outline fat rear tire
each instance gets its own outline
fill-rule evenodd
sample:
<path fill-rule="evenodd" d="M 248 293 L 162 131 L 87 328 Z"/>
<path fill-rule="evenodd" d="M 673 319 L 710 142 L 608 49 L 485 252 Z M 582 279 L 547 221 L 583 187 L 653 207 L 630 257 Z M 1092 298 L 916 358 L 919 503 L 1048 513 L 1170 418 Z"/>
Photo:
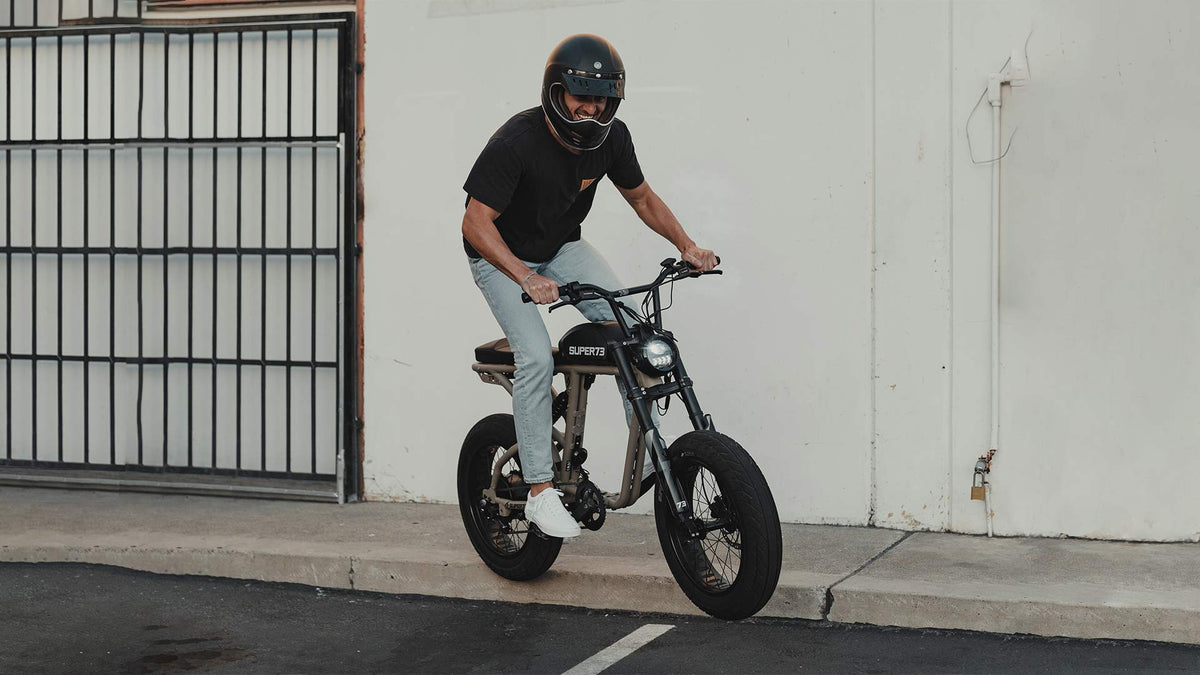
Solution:
<path fill-rule="evenodd" d="M 668 449 L 672 470 L 697 518 L 712 521 L 724 517 L 731 527 L 707 533 L 702 540 L 690 539 L 671 511 L 669 494 L 661 480 L 655 486 L 655 519 L 660 542 L 671 572 L 686 595 L 700 609 L 717 618 L 735 620 L 752 616 L 766 604 L 777 586 L 782 560 L 782 538 L 777 509 L 765 478 L 749 454 L 733 439 L 713 431 L 694 431 L 679 438 Z"/>
<path fill-rule="evenodd" d="M 493 462 L 509 448 L 516 444 L 515 424 L 512 414 L 494 414 L 479 421 L 468 433 L 461 449 L 458 467 L 458 495 L 461 514 L 470 541 L 485 564 L 499 575 L 512 580 L 523 581 L 537 578 L 550 568 L 562 548 L 562 539 L 528 531 L 530 525 L 524 518 L 523 511 L 513 511 L 514 515 L 506 518 L 499 515 L 498 508 L 483 497 L 483 491 L 491 485 Z M 521 481 L 515 484 L 514 490 L 528 492 L 528 487 Z M 510 494 L 511 498 L 526 499 L 524 495 Z"/>

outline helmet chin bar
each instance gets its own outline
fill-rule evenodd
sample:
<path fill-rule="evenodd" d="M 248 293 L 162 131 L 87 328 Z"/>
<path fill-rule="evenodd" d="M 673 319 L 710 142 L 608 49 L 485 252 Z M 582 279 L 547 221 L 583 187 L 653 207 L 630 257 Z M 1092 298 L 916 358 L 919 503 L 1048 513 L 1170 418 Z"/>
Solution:
<path fill-rule="evenodd" d="M 554 111 L 552 116 L 546 111 L 552 130 L 559 141 L 568 147 L 578 151 L 589 151 L 600 147 L 606 139 L 620 99 L 611 99 L 598 119 L 572 119 L 573 115 L 566 108 L 564 96 L 565 88 L 562 83 L 553 83 L 550 88 L 548 99 L 549 106 Z"/>

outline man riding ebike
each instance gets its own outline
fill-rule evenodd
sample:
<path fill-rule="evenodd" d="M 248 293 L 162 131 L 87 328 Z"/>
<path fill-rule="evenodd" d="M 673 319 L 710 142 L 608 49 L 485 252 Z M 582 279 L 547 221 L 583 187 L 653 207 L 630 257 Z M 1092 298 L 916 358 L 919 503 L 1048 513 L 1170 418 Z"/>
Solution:
<path fill-rule="evenodd" d="M 559 285 L 577 281 L 607 288 L 621 287 L 607 262 L 581 236 L 581 224 L 590 210 L 600 180 L 607 175 L 641 220 L 677 248 L 682 258 L 700 271 L 710 271 L 718 262 L 713 251 L 696 246 L 670 210 L 643 178 L 628 127 L 614 116 L 625 91 L 625 70 L 620 56 L 610 43 L 596 35 L 582 34 L 567 37 L 554 48 L 544 68 L 540 106 L 516 114 L 493 134 L 472 168 L 464 185 L 467 196 L 462 233 L 473 276 L 514 353 L 517 375 L 513 390 L 513 410 L 522 471 L 530 490 L 524 516 L 551 537 L 579 536 L 580 527 L 561 502 L 562 492 L 553 488 L 552 419 L 551 383 L 554 368 L 550 338 L 537 307 L 522 301 L 522 291 L 538 305 L 557 302 Z M 605 301 L 580 302 L 579 311 L 592 322 L 614 320 L 611 308 Z"/>

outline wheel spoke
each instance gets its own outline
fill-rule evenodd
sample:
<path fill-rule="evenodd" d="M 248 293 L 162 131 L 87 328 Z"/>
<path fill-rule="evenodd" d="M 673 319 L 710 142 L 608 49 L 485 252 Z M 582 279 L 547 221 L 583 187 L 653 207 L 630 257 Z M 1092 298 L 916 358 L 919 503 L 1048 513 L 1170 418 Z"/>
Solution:
<path fill-rule="evenodd" d="M 677 475 L 680 487 L 691 498 L 693 515 L 703 525 L 723 523 L 723 527 L 705 533 L 701 538 L 691 540 L 681 528 L 678 532 L 677 549 L 686 561 L 685 566 L 695 581 L 709 592 L 717 593 L 729 590 L 739 575 L 742 559 L 740 532 L 732 506 L 722 492 L 716 474 L 701 462 L 689 463 L 680 465 Z M 725 527 L 732 528 L 732 532 L 725 531 Z"/>
<path fill-rule="evenodd" d="M 708 533 L 699 541 L 700 546 L 696 553 L 706 560 L 697 567 L 698 582 L 713 589 L 728 588 L 737 576 L 741 564 L 740 543 L 740 531 L 735 529 L 733 533 L 715 530 L 716 534 Z M 698 466 L 692 482 L 694 516 L 702 521 L 733 520 L 733 515 L 723 498 L 715 475 L 704 466 Z M 718 512 L 714 512 L 714 506 L 719 506 Z"/>
<path fill-rule="evenodd" d="M 725 547 L 724 556 L 723 554 L 722 561 L 723 567 L 726 573 L 727 578 L 732 578 L 736 576 L 737 568 L 736 564 L 731 561 L 732 551 L 727 547 Z"/>
<path fill-rule="evenodd" d="M 711 505 L 712 495 L 719 494 L 719 490 L 716 485 L 711 473 L 706 471 L 705 470 L 704 475 L 705 494 L 709 496 Z"/>
<path fill-rule="evenodd" d="M 720 565 L 722 575 L 727 581 L 731 579 L 735 576 L 732 572 L 734 571 L 728 560 L 728 553 L 721 555 L 716 552 L 716 542 L 714 542 L 714 549 L 713 547 L 715 561 Z"/>
<path fill-rule="evenodd" d="M 721 563 L 720 557 L 715 550 L 715 542 L 707 542 L 711 545 L 705 547 L 708 571 L 705 577 L 713 577 L 707 581 L 707 585 L 717 588 L 721 588 L 727 586 L 731 583 L 728 567 L 722 563 L 722 570 L 719 571 L 713 563 Z"/>
<path fill-rule="evenodd" d="M 725 545 L 725 555 L 721 555 L 721 570 L 725 575 L 725 579 L 732 579 L 737 577 L 737 567 L 734 567 L 730 561 L 730 549 Z"/>
<path fill-rule="evenodd" d="M 711 510 L 713 498 L 709 488 L 708 472 L 702 469 L 699 473 L 700 480 L 698 487 L 703 500 L 705 513 L 710 517 L 712 516 Z"/>
<path fill-rule="evenodd" d="M 509 556 L 518 554 L 524 547 L 528 533 L 528 527 L 521 527 L 524 519 L 517 516 L 500 517 L 498 505 L 485 503 L 477 511 L 480 526 L 487 534 L 486 539 L 492 548 L 503 555 Z M 499 471 L 500 479 L 495 486 L 497 496 L 509 499 L 518 499 L 524 485 L 519 458 L 515 456 L 505 462 Z M 481 454 L 478 474 L 479 488 L 481 492 L 492 485 L 492 479 L 497 464 L 508 449 L 498 446 L 494 446 Z"/>

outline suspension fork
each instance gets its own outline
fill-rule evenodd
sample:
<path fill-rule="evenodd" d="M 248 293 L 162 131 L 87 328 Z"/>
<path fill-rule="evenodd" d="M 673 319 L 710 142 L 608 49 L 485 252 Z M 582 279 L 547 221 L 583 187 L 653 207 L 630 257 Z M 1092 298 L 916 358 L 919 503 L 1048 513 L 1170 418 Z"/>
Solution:
<path fill-rule="evenodd" d="M 693 512 L 673 474 L 666 452 L 666 447 L 659 433 L 647 400 L 646 390 L 640 385 L 622 345 L 614 344 L 611 352 L 615 357 L 619 372 L 626 385 L 626 395 L 630 402 L 641 429 L 645 430 L 646 438 L 646 445 L 662 484 L 668 491 L 671 511 L 694 537 L 699 535 L 699 525 L 696 521 Z M 689 414 L 693 409 L 691 404 L 695 404 L 695 411 L 700 411 L 693 393 L 690 398 Z"/>
<path fill-rule="evenodd" d="M 687 410 L 694 429 L 698 431 L 705 430 L 711 431 L 715 430 L 712 420 L 711 415 L 705 414 L 701 408 L 693 389 L 693 383 L 688 376 L 681 359 L 676 362 L 675 372 L 680 384 L 680 395 Z"/>

